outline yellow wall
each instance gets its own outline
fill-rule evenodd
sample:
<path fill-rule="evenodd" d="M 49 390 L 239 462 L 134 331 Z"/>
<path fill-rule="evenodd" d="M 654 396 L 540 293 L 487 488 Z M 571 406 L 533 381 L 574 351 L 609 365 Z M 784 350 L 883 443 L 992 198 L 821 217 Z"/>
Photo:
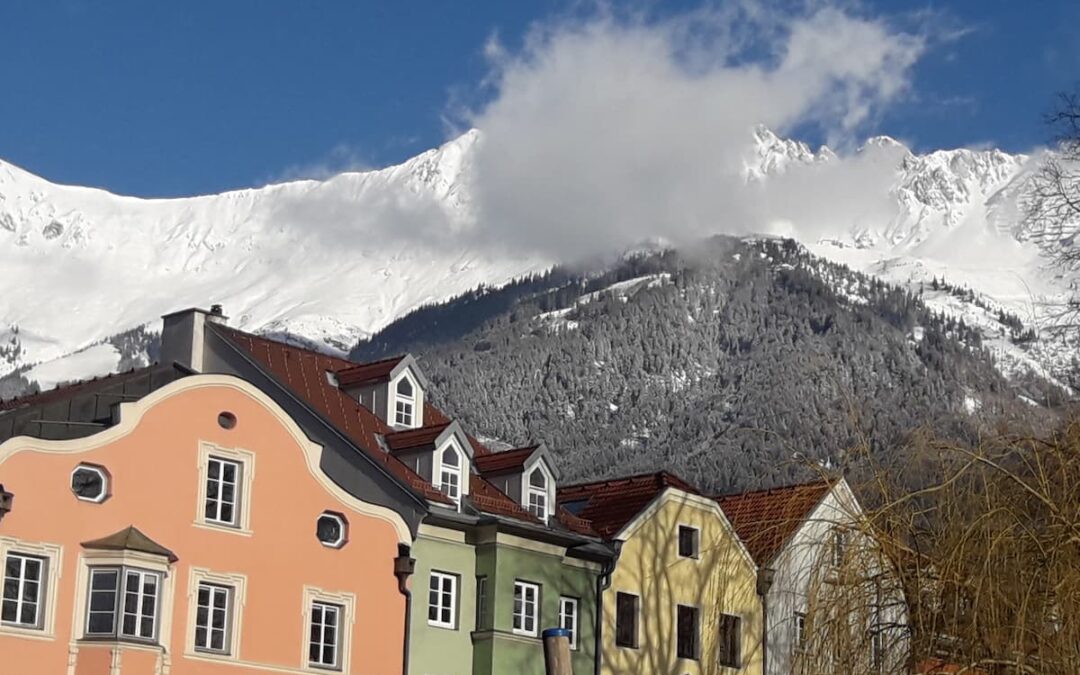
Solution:
<path fill-rule="evenodd" d="M 610 587 L 604 594 L 603 673 L 612 675 L 639 674 L 674 675 L 734 674 L 762 675 L 762 605 L 756 590 L 756 570 L 727 526 L 714 502 L 670 488 L 624 530 L 626 536 Z M 676 659 L 676 608 L 678 604 L 697 606 L 699 610 L 700 634 L 700 659 Z M 742 616 L 741 668 L 731 668 L 719 666 L 717 646 L 718 620 L 721 612 Z M 621 591 L 639 595 L 638 648 L 617 647 L 615 641 L 616 593 Z M 700 530 L 700 556 L 696 559 L 678 557 L 678 527 L 681 523 Z"/>

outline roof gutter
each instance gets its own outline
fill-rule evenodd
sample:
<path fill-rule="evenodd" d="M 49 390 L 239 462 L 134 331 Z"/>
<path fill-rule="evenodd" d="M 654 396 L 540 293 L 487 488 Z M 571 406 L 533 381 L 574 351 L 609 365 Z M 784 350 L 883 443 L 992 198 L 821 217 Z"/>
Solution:
<path fill-rule="evenodd" d="M 596 585 L 594 619 L 594 675 L 600 675 L 602 667 L 604 614 L 603 609 L 603 600 L 604 592 L 610 588 L 612 575 L 621 552 L 622 541 L 615 540 L 613 544 L 614 555 L 605 562 L 596 580 Z"/>

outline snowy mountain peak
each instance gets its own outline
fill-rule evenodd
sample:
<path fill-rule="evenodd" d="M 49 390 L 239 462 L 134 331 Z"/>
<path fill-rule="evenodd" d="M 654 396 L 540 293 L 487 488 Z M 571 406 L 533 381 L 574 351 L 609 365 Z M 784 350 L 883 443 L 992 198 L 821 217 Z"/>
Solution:
<path fill-rule="evenodd" d="M 117 330 L 155 323 L 160 314 L 182 306 L 223 303 L 237 327 L 315 342 L 336 351 L 420 305 L 439 301 L 484 284 L 493 287 L 556 262 L 536 253 L 513 256 L 443 236 L 432 243 L 432 227 L 448 227 L 451 235 L 478 219 L 472 199 L 474 161 L 484 135 L 475 129 L 397 165 L 371 171 L 341 173 L 324 181 L 306 180 L 183 199 L 138 199 L 89 188 L 56 185 L 0 160 L 0 266 L 6 271 L 0 308 L 0 329 L 0 374 L 92 346 Z M 1032 295 L 1054 291 L 1034 284 L 1030 273 L 1042 262 L 1018 216 L 1030 168 L 1029 158 L 993 150 L 945 150 L 918 155 L 888 136 L 870 139 L 853 155 L 839 156 L 825 146 L 817 150 L 759 126 L 751 131 L 741 165 L 746 182 L 768 185 L 784 174 L 830 170 L 853 158 L 870 161 L 875 171 L 859 173 L 859 188 L 887 207 L 828 220 L 828 230 L 807 227 L 808 243 L 829 242 L 814 251 L 893 281 L 911 284 L 938 275 L 982 290 L 1010 309 L 1024 311 Z M 95 363 L 108 365 L 116 350 L 98 349 Z M 797 238 L 801 223 L 791 223 Z"/>

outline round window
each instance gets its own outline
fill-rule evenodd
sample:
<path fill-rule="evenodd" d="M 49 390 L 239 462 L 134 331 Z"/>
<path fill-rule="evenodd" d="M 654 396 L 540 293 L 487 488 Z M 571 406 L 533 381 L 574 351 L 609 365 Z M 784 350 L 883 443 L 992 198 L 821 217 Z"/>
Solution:
<path fill-rule="evenodd" d="M 218 417 L 218 422 L 221 427 L 228 430 L 233 428 L 236 426 L 237 420 L 235 415 L 229 412 L 221 412 Z"/>
<path fill-rule="evenodd" d="M 340 548 L 346 543 L 347 537 L 347 522 L 343 515 L 332 512 L 324 512 L 317 520 L 316 534 L 318 539 L 323 545 L 334 548 Z"/>
<path fill-rule="evenodd" d="M 81 464 L 73 470 L 71 477 L 71 488 L 76 497 L 81 500 L 97 503 L 102 503 L 109 495 L 109 474 L 103 467 L 86 464 Z"/>

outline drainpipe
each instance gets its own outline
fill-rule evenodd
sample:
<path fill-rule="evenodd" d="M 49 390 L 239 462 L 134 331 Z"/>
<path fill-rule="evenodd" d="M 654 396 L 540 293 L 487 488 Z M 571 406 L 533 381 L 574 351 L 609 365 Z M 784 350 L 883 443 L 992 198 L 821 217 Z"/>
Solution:
<path fill-rule="evenodd" d="M 602 663 L 602 638 L 604 621 L 603 604 L 603 592 L 610 587 L 612 574 L 621 550 L 622 542 L 617 540 L 613 542 L 614 555 L 602 566 L 601 573 L 597 576 L 596 589 L 596 606 L 594 616 L 595 620 L 594 641 L 594 675 L 600 675 Z"/>
<path fill-rule="evenodd" d="M 763 567 L 758 570 L 756 590 L 761 598 L 762 612 L 762 671 L 763 675 L 769 675 L 768 666 L 768 636 L 769 628 L 768 605 L 768 594 L 773 584 L 775 575 L 775 570 Z"/>
<path fill-rule="evenodd" d="M 403 651 L 402 671 L 403 675 L 409 675 L 410 634 L 412 594 L 407 584 L 415 569 L 416 560 L 410 556 L 410 546 L 402 544 L 398 544 L 399 554 L 394 560 L 394 574 L 398 581 L 398 589 L 405 599 Z"/>

